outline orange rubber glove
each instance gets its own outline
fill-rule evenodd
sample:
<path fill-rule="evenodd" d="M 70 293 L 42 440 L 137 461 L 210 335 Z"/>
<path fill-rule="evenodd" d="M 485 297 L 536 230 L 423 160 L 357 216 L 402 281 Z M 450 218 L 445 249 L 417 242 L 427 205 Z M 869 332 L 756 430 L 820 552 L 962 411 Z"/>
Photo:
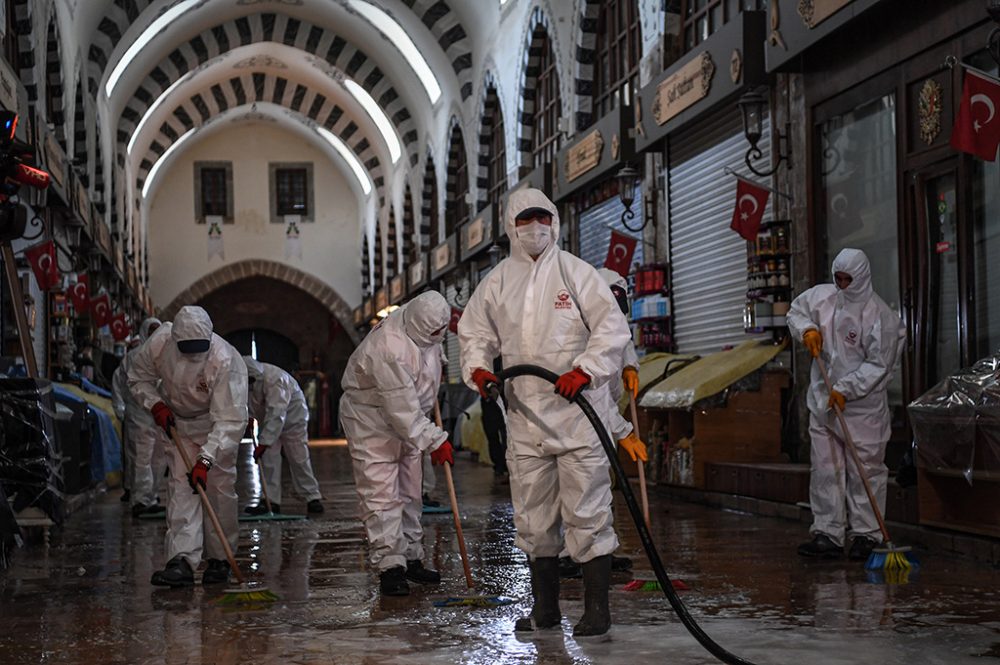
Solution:
<path fill-rule="evenodd" d="M 619 440 L 618 445 L 628 453 L 633 462 L 639 460 L 644 462 L 648 461 L 646 444 L 643 443 L 633 431 L 623 439 Z"/>
<path fill-rule="evenodd" d="M 436 449 L 430 453 L 432 464 L 440 466 L 447 463 L 453 466 L 454 464 L 452 444 L 447 440 Z"/>
<path fill-rule="evenodd" d="M 805 332 L 802 339 L 803 343 L 809 351 L 813 358 L 819 357 L 822 349 L 822 336 L 818 330 L 810 329 Z"/>
<path fill-rule="evenodd" d="M 591 382 L 591 378 L 585 372 L 578 368 L 574 369 L 560 376 L 555 384 L 555 392 L 569 400 L 573 399 Z"/>
<path fill-rule="evenodd" d="M 844 412 L 846 404 L 846 397 L 841 393 L 839 391 L 833 390 L 830 394 L 828 402 L 828 408 L 833 408 L 835 404 L 839 410 L 839 411 Z"/>
<path fill-rule="evenodd" d="M 625 367 L 622 372 L 622 380 L 624 390 L 631 395 L 633 399 L 637 398 L 639 389 L 639 378 L 637 370 L 632 367 Z"/>
<path fill-rule="evenodd" d="M 482 368 L 478 368 L 472 372 L 472 378 L 476 385 L 481 396 L 485 399 L 491 399 L 488 389 L 489 384 L 499 384 L 499 379 L 491 372 Z"/>

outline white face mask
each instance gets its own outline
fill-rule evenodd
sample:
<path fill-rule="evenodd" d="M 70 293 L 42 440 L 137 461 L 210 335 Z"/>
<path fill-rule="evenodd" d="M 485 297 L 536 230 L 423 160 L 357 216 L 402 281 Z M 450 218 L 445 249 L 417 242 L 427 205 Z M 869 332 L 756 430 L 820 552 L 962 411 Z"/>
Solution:
<path fill-rule="evenodd" d="M 532 256 L 538 256 L 544 252 L 551 242 L 551 226 L 547 226 L 536 221 L 524 226 L 517 227 L 517 236 L 521 243 L 523 248 Z"/>

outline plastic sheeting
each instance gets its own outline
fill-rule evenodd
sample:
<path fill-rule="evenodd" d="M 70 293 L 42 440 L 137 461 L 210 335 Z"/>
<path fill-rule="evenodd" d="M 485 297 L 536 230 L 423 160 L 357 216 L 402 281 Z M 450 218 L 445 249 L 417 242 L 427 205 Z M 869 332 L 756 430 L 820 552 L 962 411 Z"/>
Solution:
<path fill-rule="evenodd" d="M 973 366 L 961 370 L 936 385 L 908 406 L 920 463 L 926 467 L 938 470 L 959 471 L 971 485 L 976 474 L 1000 472 L 1000 349 L 996 354 L 978 361 Z"/>
<path fill-rule="evenodd" d="M 92 479 L 96 482 L 104 482 L 110 487 L 119 487 L 122 479 L 121 440 L 121 425 L 113 413 L 113 408 L 110 400 L 97 394 L 87 392 L 71 384 L 56 384 L 55 389 L 59 401 L 72 402 L 84 402 L 90 407 L 89 411 L 93 418 L 91 422 L 91 440 L 90 463 Z"/>
<path fill-rule="evenodd" d="M 0 482 L 15 514 L 29 507 L 37 507 L 55 522 L 61 522 L 63 511 L 63 498 L 60 471 L 60 458 L 53 419 L 55 410 L 52 386 L 48 381 L 25 379 L 0 379 Z"/>
<path fill-rule="evenodd" d="M 681 369 L 647 390 L 641 398 L 639 405 L 644 408 L 689 408 L 699 401 L 719 393 L 749 374 L 764 366 L 782 351 L 787 343 L 787 339 L 777 346 L 769 341 L 750 340 L 730 350 L 705 356 Z"/>

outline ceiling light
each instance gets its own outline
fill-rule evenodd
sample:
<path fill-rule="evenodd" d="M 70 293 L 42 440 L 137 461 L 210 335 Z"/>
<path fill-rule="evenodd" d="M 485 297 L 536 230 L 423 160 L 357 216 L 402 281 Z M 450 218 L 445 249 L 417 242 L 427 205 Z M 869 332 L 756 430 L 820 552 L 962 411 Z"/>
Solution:
<path fill-rule="evenodd" d="M 127 151 L 130 155 L 144 125 L 153 114 L 160 104 L 182 83 L 188 80 L 193 72 L 189 72 L 175 82 L 165 91 L 154 100 L 136 126 L 127 145 Z"/>
<path fill-rule="evenodd" d="M 115 66 L 108 78 L 105 88 L 106 95 L 109 99 L 114 89 L 131 62 L 148 44 L 164 28 L 199 1 L 200 0 L 183 0 L 161 14 L 146 28 L 124 53 Z"/>
<path fill-rule="evenodd" d="M 396 163 L 401 155 L 401 147 L 393 127 L 388 118 L 380 107 L 364 88 L 351 79 L 345 79 L 344 84 L 347 89 L 360 103 L 375 123 L 387 144 L 392 163 Z"/>
<path fill-rule="evenodd" d="M 372 186 L 367 174 L 355 154 L 346 146 L 342 140 L 337 137 L 328 130 L 322 127 L 315 128 L 320 134 L 338 153 L 348 164 L 357 178 L 365 195 L 367 195 L 371 192 Z"/>
<path fill-rule="evenodd" d="M 143 185 L 142 196 L 145 200 L 148 194 L 152 184 L 160 168 L 167 160 L 170 155 L 188 138 L 194 133 L 195 129 L 193 128 L 181 136 L 163 153 L 150 170 Z"/>
<path fill-rule="evenodd" d="M 351 7 L 360 14 L 393 43 L 416 73 L 429 97 L 432 104 L 436 103 L 442 93 L 436 78 L 420 51 L 400 24 L 382 9 L 364 0 L 350 0 Z"/>

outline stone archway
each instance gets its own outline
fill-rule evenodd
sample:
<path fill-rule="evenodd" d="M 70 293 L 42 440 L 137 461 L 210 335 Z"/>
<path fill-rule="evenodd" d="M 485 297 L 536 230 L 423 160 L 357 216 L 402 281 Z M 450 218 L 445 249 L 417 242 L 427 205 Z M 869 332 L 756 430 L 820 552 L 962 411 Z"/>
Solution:
<path fill-rule="evenodd" d="M 170 304 L 161 311 L 163 320 L 171 320 L 182 306 L 200 302 L 211 293 L 240 280 L 255 277 L 266 277 L 297 287 L 317 300 L 335 317 L 355 346 L 361 341 L 353 324 L 353 311 L 334 289 L 310 274 L 281 263 L 260 259 L 254 259 L 231 263 L 199 279 L 187 289 L 176 296 Z"/>

